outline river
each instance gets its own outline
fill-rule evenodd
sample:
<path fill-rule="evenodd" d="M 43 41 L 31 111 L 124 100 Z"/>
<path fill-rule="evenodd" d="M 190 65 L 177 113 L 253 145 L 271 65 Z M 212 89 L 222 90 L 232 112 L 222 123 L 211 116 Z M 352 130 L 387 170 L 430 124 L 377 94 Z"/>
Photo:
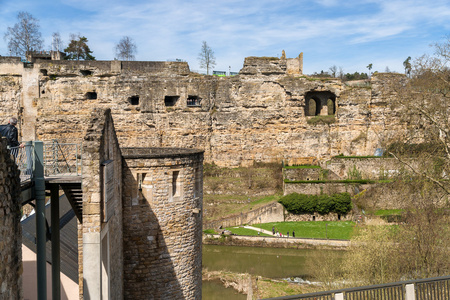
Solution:
<path fill-rule="evenodd" d="M 294 249 L 228 246 L 204 245 L 202 257 L 203 268 L 213 271 L 225 270 L 237 273 L 248 273 L 253 275 L 257 275 L 269 278 L 280 278 L 297 277 L 307 281 L 311 276 L 311 272 L 307 267 L 306 262 L 319 252 L 324 255 L 328 252 L 337 250 Z M 203 281 L 203 299 L 208 300 L 215 300 L 246 299 L 246 295 L 237 295 L 231 296 L 234 289 L 226 289 L 217 282 L 207 282 Z"/>

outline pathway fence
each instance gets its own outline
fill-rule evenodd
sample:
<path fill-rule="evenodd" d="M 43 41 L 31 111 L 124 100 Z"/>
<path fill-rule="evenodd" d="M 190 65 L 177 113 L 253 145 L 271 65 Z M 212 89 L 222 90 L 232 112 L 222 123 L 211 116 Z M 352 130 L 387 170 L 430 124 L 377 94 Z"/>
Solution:
<path fill-rule="evenodd" d="M 298 295 L 287 296 L 267 299 L 265 300 L 295 300 L 299 299 L 314 300 L 397 300 L 450 300 L 450 276 L 444 276 L 442 277 L 431 278 L 425 279 L 397 282 L 385 284 L 352 288 L 321 292 Z"/>

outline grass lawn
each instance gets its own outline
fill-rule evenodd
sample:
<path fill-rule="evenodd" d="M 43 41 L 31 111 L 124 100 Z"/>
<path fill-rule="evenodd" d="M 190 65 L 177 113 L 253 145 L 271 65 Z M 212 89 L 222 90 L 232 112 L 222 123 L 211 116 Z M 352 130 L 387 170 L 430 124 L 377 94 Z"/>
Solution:
<path fill-rule="evenodd" d="M 402 214 L 404 210 L 400 209 L 385 209 L 383 210 L 378 210 L 373 213 L 377 216 L 397 215 L 401 215 Z"/>
<path fill-rule="evenodd" d="M 306 221 L 302 222 L 282 222 L 258 224 L 251 225 L 253 226 L 271 231 L 273 226 L 280 232 L 285 235 L 289 231 L 290 236 L 292 236 L 292 231 L 295 230 L 295 236 L 303 238 L 337 239 L 348 240 L 351 238 L 354 230 L 355 223 L 351 221 Z"/>
<path fill-rule="evenodd" d="M 229 227 L 225 229 L 228 230 L 237 235 L 248 236 L 258 236 L 258 232 L 254 230 L 238 227 Z M 272 236 L 262 233 L 261 232 L 259 236 Z"/>

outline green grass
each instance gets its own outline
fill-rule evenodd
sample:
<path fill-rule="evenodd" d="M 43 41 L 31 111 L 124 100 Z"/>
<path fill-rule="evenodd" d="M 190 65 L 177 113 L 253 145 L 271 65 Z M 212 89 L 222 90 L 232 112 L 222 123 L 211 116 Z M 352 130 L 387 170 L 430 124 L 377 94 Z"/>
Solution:
<path fill-rule="evenodd" d="M 376 211 L 375 211 L 374 215 L 379 216 L 396 215 L 400 215 L 402 214 L 404 210 L 400 209 L 381 209 Z"/>
<path fill-rule="evenodd" d="M 333 158 L 350 159 L 360 159 L 377 158 L 386 158 L 382 156 L 353 156 L 337 155 L 339 156 L 334 156 Z"/>
<path fill-rule="evenodd" d="M 224 229 L 228 230 L 237 235 L 248 236 L 258 236 L 258 232 L 254 230 L 244 228 L 240 227 L 229 227 Z M 272 236 L 261 232 L 259 236 Z"/>
<path fill-rule="evenodd" d="M 285 179 L 284 182 L 288 184 L 293 183 L 353 183 L 364 184 L 373 183 L 377 183 L 380 181 L 365 179 L 355 179 L 335 180 L 299 180 L 291 181 L 287 179 Z"/>
<path fill-rule="evenodd" d="M 333 115 L 318 115 L 307 119 L 307 124 L 311 125 L 324 124 L 331 124 L 336 122 L 335 116 Z"/>
<path fill-rule="evenodd" d="M 207 234 L 217 234 L 217 232 L 213 229 L 207 229 L 202 231 L 204 232 L 202 233 Z"/>
<path fill-rule="evenodd" d="M 260 228 L 267 230 L 272 231 L 272 227 L 274 227 L 283 234 L 286 234 L 288 230 L 291 237 L 294 229 L 296 237 L 309 238 L 315 238 L 324 239 L 328 237 L 328 239 L 336 239 L 349 240 L 353 233 L 355 223 L 351 221 L 306 221 L 302 222 L 282 222 L 258 224 L 252 225 L 252 226 Z"/>

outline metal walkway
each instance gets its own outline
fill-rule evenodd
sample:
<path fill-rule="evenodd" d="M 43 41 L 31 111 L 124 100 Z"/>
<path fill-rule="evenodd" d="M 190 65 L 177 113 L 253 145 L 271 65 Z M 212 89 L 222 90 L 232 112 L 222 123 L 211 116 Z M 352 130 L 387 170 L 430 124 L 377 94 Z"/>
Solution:
<path fill-rule="evenodd" d="M 37 300 L 47 299 L 46 267 L 46 241 L 51 239 L 52 285 L 52 291 L 53 299 L 60 299 L 60 227 L 61 219 L 59 206 L 60 190 L 62 189 L 79 221 L 82 222 L 82 175 L 81 144 L 60 143 L 56 140 L 49 142 L 34 141 L 25 143 L 25 148 L 16 147 L 10 149 L 11 156 L 15 161 L 20 172 L 21 194 L 21 205 L 29 204 L 34 206 L 36 214 L 36 227 L 37 281 Z M 51 225 L 49 229 L 45 215 L 46 196 L 50 196 L 51 207 L 50 211 L 51 217 Z"/>

